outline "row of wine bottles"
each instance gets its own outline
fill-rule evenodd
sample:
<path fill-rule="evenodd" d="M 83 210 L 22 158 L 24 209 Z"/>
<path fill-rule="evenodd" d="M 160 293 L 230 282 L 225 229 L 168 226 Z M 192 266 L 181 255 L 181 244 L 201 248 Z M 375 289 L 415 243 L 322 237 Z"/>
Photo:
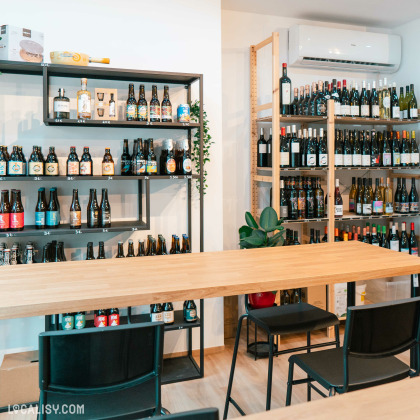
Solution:
<path fill-rule="evenodd" d="M 177 141 L 175 148 L 173 139 L 164 139 L 159 164 L 154 149 L 153 139 L 144 139 L 139 138 L 134 140 L 133 147 L 133 154 L 129 155 L 128 140 L 124 139 L 124 146 L 121 158 L 121 175 L 170 175 L 179 174 L 190 175 L 192 171 L 191 157 L 188 140 Z M 55 151 L 55 147 L 50 147 L 48 155 L 45 159 L 40 146 L 34 146 L 28 162 L 25 157 L 21 146 L 13 146 L 13 152 L 9 155 L 7 146 L 0 146 L 0 176 L 59 176 L 59 161 Z M 80 161 L 75 146 L 71 146 L 66 163 L 66 176 L 93 176 L 93 161 L 88 147 L 84 147 Z M 114 159 L 111 154 L 110 148 L 105 148 L 105 153 L 102 160 L 101 173 L 96 175 L 109 176 L 116 175 Z"/>
<path fill-rule="evenodd" d="M 321 80 L 312 83 L 312 92 L 309 84 L 293 89 L 293 101 L 292 96 L 291 80 L 287 75 L 287 64 L 283 62 L 283 73 L 280 79 L 280 113 L 284 115 L 300 115 L 327 116 L 327 100 L 334 99 L 334 112 L 335 116 L 354 117 L 377 118 L 387 119 L 391 118 L 404 119 L 418 119 L 418 113 L 417 102 L 414 90 L 414 85 L 406 86 L 406 93 L 404 97 L 404 88 L 400 86 L 400 93 L 398 97 L 396 83 L 388 82 L 386 78 L 379 80 L 379 86 L 377 91 L 375 81 L 372 82 L 372 90 L 370 82 L 362 81 L 362 88 L 359 93 L 358 83 L 353 81 L 352 86 L 347 87 L 347 80 L 341 82 L 334 79 L 330 82 Z"/>

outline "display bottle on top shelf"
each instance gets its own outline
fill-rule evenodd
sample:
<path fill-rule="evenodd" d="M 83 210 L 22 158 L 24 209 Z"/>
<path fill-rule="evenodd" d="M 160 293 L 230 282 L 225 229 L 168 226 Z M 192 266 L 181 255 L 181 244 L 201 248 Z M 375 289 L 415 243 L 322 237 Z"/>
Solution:
<path fill-rule="evenodd" d="M 407 118 L 406 116 L 407 106 L 404 95 L 404 89 L 401 85 L 400 90 L 399 102 L 400 112 L 400 117 L 401 119 L 405 119 Z"/>
<path fill-rule="evenodd" d="M 294 88 L 294 97 L 293 101 L 290 106 L 292 115 L 299 115 L 298 105 L 299 103 L 299 98 L 298 94 L 299 90 L 298 88 Z"/>
<path fill-rule="evenodd" d="M 394 82 L 392 86 L 390 101 L 391 101 L 391 118 L 400 119 L 401 115 L 400 114 L 400 105 L 399 100 L 396 89 L 396 83 Z"/>
<path fill-rule="evenodd" d="M 105 176 L 113 176 L 115 175 L 115 171 L 114 162 L 112 156 L 110 152 L 110 148 L 105 148 L 105 152 L 102 163 L 102 175 Z"/>
<path fill-rule="evenodd" d="M 89 242 L 88 241 L 87 246 L 86 260 L 95 260 L 93 246 L 93 242 Z"/>
<path fill-rule="evenodd" d="M 384 78 L 384 86 L 382 92 L 382 96 L 383 114 L 382 118 L 387 119 L 391 118 L 391 97 L 390 92 L 387 85 L 387 80 L 388 79 Z"/>
<path fill-rule="evenodd" d="M 409 139 L 407 139 L 406 133 L 409 133 L 404 130 L 403 129 L 402 136 L 402 140 L 400 150 L 400 165 L 403 167 L 411 166 L 411 151 L 410 146 Z"/>
<path fill-rule="evenodd" d="M 51 188 L 50 191 L 50 198 L 46 213 L 46 225 L 48 228 L 55 229 L 59 227 L 60 221 L 60 207 L 57 195 L 57 188 Z"/>
<path fill-rule="evenodd" d="M 408 116 L 409 119 L 417 119 L 418 117 L 418 113 L 417 102 L 414 91 L 414 84 L 410 84 L 410 99 L 407 106 Z"/>
<path fill-rule="evenodd" d="M 183 146 L 184 146 L 182 162 L 182 174 L 185 175 L 191 175 L 192 171 L 192 164 L 188 140 L 184 140 L 184 142 Z"/>
<path fill-rule="evenodd" d="M 18 146 L 13 146 L 13 148 L 12 152 L 8 161 L 8 165 L 7 172 L 9 176 L 23 176 L 24 174 L 23 162 L 20 155 L 19 151 Z"/>
<path fill-rule="evenodd" d="M 3 190 L 1 191 L 0 212 L 0 232 L 4 232 L 10 229 L 10 219 L 11 207 L 9 201 L 9 191 L 7 190 Z M 1 262 L 0 260 L 0 264 L 1 266 Z"/>
<path fill-rule="evenodd" d="M 359 117 L 360 115 L 360 101 L 357 83 L 353 82 L 353 86 L 350 98 L 350 115 L 353 117 Z M 362 92 L 363 94 L 363 89 Z"/>
<path fill-rule="evenodd" d="M 272 128 L 270 128 L 269 137 L 269 138 L 267 141 L 267 167 L 272 167 Z"/>
<path fill-rule="evenodd" d="M 102 241 L 99 242 L 98 251 L 98 255 L 97 259 L 106 259 L 105 255 L 104 242 Z"/>
<path fill-rule="evenodd" d="M 124 139 L 123 144 L 123 152 L 121 156 L 121 175 L 124 176 L 131 175 L 131 170 L 132 160 L 129 151 L 128 143 L 128 139 Z"/>
<path fill-rule="evenodd" d="M 77 93 L 77 119 L 91 119 L 91 93 L 87 89 L 87 79 L 82 77 L 81 82 L 81 89 Z"/>
<path fill-rule="evenodd" d="M 260 136 L 257 143 L 257 166 L 260 167 L 266 167 L 267 165 L 267 143 L 265 139 L 264 138 L 264 129 L 260 127 Z"/>
<path fill-rule="evenodd" d="M 58 91 L 58 96 L 53 98 L 53 114 L 55 119 L 69 119 L 70 117 L 70 100 L 65 95 L 65 91 L 62 87 Z"/>
<path fill-rule="evenodd" d="M 134 250 L 134 245 L 133 240 L 130 239 L 128 242 L 128 251 L 126 256 L 127 258 L 134 257 L 135 257 Z"/>
<path fill-rule="evenodd" d="M 403 214 L 408 214 L 410 209 L 409 200 L 409 196 L 406 187 L 406 179 L 402 177 L 401 184 L 400 202 L 399 205 L 399 212 Z"/>
<path fill-rule="evenodd" d="M 156 156 L 154 152 L 153 139 L 149 139 L 149 153 L 147 159 L 147 164 L 146 171 L 147 175 L 157 175 L 157 161 Z"/>
<path fill-rule="evenodd" d="M 150 121 L 153 122 L 160 122 L 161 120 L 161 110 L 160 103 L 158 99 L 157 90 L 157 86 L 153 84 L 152 89 L 152 97 L 150 103 Z"/>
<path fill-rule="evenodd" d="M 49 147 L 49 153 L 47 156 L 45 163 L 45 175 L 48 176 L 58 176 L 59 174 L 59 166 L 58 159 L 55 153 L 55 147 Z"/>
<path fill-rule="evenodd" d="M 114 93 L 110 93 L 109 108 L 109 117 L 112 118 L 116 117 L 116 103 L 114 97 Z"/>
<path fill-rule="evenodd" d="M 35 209 L 35 228 L 38 229 L 45 229 L 46 227 L 46 220 L 47 204 L 45 194 L 45 188 L 39 188 L 38 191 L 38 198 L 37 203 Z"/>
<path fill-rule="evenodd" d="M 99 206 L 97 200 L 97 196 L 96 189 L 90 189 L 89 204 L 88 202 L 87 211 L 87 227 L 90 228 L 98 228 L 99 226 L 99 210 L 100 212 Z"/>
<path fill-rule="evenodd" d="M 411 222 L 411 229 L 409 241 L 410 254 L 418 256 L 419 255 L 418 250 L 418 243 L 417 238 L 415 232 L 414 226 L 414 222 Z"/>
<path fill-rule="evenodd" d="M 111 207 L 108 198 L 108 189 L 104 188 L 102 190 L 102 195 L 100 207 L 99 219 L 99 223 L 100 227 L 107 228 L 111 227 Z"/>
<path fill-rule="evenodd" d="M 327 114 L 327 101 L 324 94 L 323 89 L 324 91 L 324 86 L 322 81 L 318 81 L 318 92 L 317 96 L 315 100 L 315 115 L 320 116 L 326 116 Z"/>
<path fill-rule="evenodd" d="M 287 74 L 287 64 L 283 62 L 282 67 L 282 76 L 280 79 L 280 114 L 287 115 L 291 114 L 290 106 L 291 102 L 291 81 Z"/>
<path fill-rule="evenodd" d="M 168 86 L 164 86 L 164 94 L 161 107 L 161 118 L 162 122 L 172 122 L 172 107 L 169 96 L 169 88 Z"/>
<path fill-rule="evenodd" d="M 28 175 L 31 176 L 42 176 L 44 173 L 44 162 L 40 154 L 38 146 L 33 146 L 33 150 L 29 159 L 28 164 Z"/>
<path fill-rule="evenodd" d="M 80 161 L 80 175 L 83 176 L 92 176 L 93 174 L 93 162 L 90 154 L 89 147 L 84 147 L 83 152 L 83 154 Z"/>
<path fill-rule="evenodd" d="M 415 180 L 414 176 L 411 180 L 411 188 L 409 196 L 409 212 L 412 213 L 418 213 L 419 211 L 419 197 L 416 189 Z"/>
<path fill-rule="evenodd" d="M 76 148 L 75 146 L 71 146 L 70 148 L 70 152 L 67 161 L 67 168 L 66 172 L 67 176 L 78 176 L 80 173 L 80 165 L 78 157 L 76 152 Z"/>
<path fill-rule="evenodd" d="M 81 218 L 81 207 L 79 201 L 78 195 L 78 191 L 77 189 L 73 189 L 73 197 L 72 202 L 70 208 L 70 228 L 73 229 L 80 229 L 82 225 Z"/>
<path fill-rule="evenodd" d="M 305 85 L 305 97 L 302 103 L 302 115 L 309 115 L 309 110 L 310 98 L 310 87 L 309 85 Z"/>
<path fill-rule="evenodd" d="M 121 241 L 118 242 L 118 247 L 117 254 L 116 258 L 125 258 L 123 246 L 123 242 Z"/>
<path fill-rule="evenodd" d="M 148 104 L 145 95 L 145 89 L 144 85 L 140 85 L 139 90 L 139 99 L 137 105 L 137 117 L 138 121 L 147 121 L 148 119 Z"/>
<path fill-rule="evenodd" d="M 417 144 L 415 135 L 415 131 L 413 130 L 411 133 L 411 139 L 410 143 L 411 153 L 411 166 L 418 166 L 419 164 L 419 149 Z"/>
<path fill-rule="evenodd" d="M 134 88 L 134 84 L 130 83 L 129 86 L 128 98 L 126 102 L 126 120 L 129 121 L 133 121 L 137 120 L 137 102 L 135 98 Z"/>

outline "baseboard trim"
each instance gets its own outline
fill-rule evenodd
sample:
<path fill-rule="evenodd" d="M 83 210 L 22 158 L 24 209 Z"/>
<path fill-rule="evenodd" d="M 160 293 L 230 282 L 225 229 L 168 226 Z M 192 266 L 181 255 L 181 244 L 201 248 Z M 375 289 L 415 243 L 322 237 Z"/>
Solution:
<path fill-rule="evenodd" d="M 225 347 L 224 344 L 223 346 L 219 346 L 207 348 L 204 349 L 204 354 L 205 356 L 217 353 L 224 351 Z M 188 355 L 188 351 L 184 351 L 180 352 L 177 352 L 164 354 L 163 359 L 172 358 L 187 356 Z M 200 355 L 200 351 L 201 350 L 197 349 L 192 351 L 192 353 L 194 357 L 198 357 Z"/>

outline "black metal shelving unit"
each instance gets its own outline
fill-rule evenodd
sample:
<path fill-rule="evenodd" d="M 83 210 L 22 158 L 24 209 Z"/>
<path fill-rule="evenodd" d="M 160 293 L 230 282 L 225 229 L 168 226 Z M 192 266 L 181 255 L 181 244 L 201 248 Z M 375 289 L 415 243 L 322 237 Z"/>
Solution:
<path fill-rule="evenodd" d="M 38 230 L 31 226 L 25 226 L 24 231 L 0 233 L 0 237 L 41 236 L 71 234 L 121 232 L 150 229 L 150 182 L 160 180 L 187 181 L 187 228 L 189 237 L 192 238 L 192 180 L 199 179 L 201 188 L 199 193 L 200 201 L 200 252 L 204 252 L 203 187 L 203 74 L 146 71 L 99 67 L 87 67 L 56 65 L 45 63 L 26 63 L 0 60 L 0 73 L 42 76 L 43 92 L 43 121 L 46 126 L 73 127 L 122 128 L 181 130 L 186 130 L 191 145 L 191 133 L 193 129 L 200 129 L 200 174 L 188 176 L 181 175 L 133 176 L 61 176 L 51 177 L 47 176 L 31 177 L 0 177 L 0 183 L 9 182 L 32 182 L 53 181 L 67 182 L 90 181 L 132 181 L 137 180 L 139 197 L 139 221 L 129 221 L 113 222 L 111 228 L 88 229 L 83 227 L 79 230 L 70 229 L 68 225 L 61 225 L 58 229 Z M 82 78 L 137 82 L 148 82 L 184 85 L 187 93 L 187 102 L 191 103 L 191 84 L 198 82 L 200 107 L 200 123 L 164 123 L 128 121 L 87 120 L 71 119 L 67 120 L 50 118 L 49 111 L 49 86 L 51 77 Z M 192 324 L 184 322 L 182 311 L 175 311 L 175 321 L 173 325 L 165 327 L 165 331 L 188 330 L 188 355 L 164 360 L 162 383 L 170 383 L 204 377 L 204 300 L 200 300 L 200 319 Z M 199 327 L 200 341 L 199 365 L 192 355 L 192 331 Z M 58 324 L 58 316 L 46 316 L 46 329 L 54 329 Z M 149 321 L 149 314 L 131 316 L 131 322 L 142 322 Z M 122 323 L 128 323 L 127 317 L 122 317 Z M 145 207 L 141 198 L 145 197 Z"/>

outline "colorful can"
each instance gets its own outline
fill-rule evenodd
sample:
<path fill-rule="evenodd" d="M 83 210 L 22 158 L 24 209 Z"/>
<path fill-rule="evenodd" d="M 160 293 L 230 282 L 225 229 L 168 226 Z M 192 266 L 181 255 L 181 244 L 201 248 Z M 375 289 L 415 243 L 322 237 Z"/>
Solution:
<path fill-rule="evenodd" d="M 178 122 L 183 122 L 185 123 L 190 122 L 190 108 L 189 104 L 180 104 L 177 109 L 177 116 Z"/>

